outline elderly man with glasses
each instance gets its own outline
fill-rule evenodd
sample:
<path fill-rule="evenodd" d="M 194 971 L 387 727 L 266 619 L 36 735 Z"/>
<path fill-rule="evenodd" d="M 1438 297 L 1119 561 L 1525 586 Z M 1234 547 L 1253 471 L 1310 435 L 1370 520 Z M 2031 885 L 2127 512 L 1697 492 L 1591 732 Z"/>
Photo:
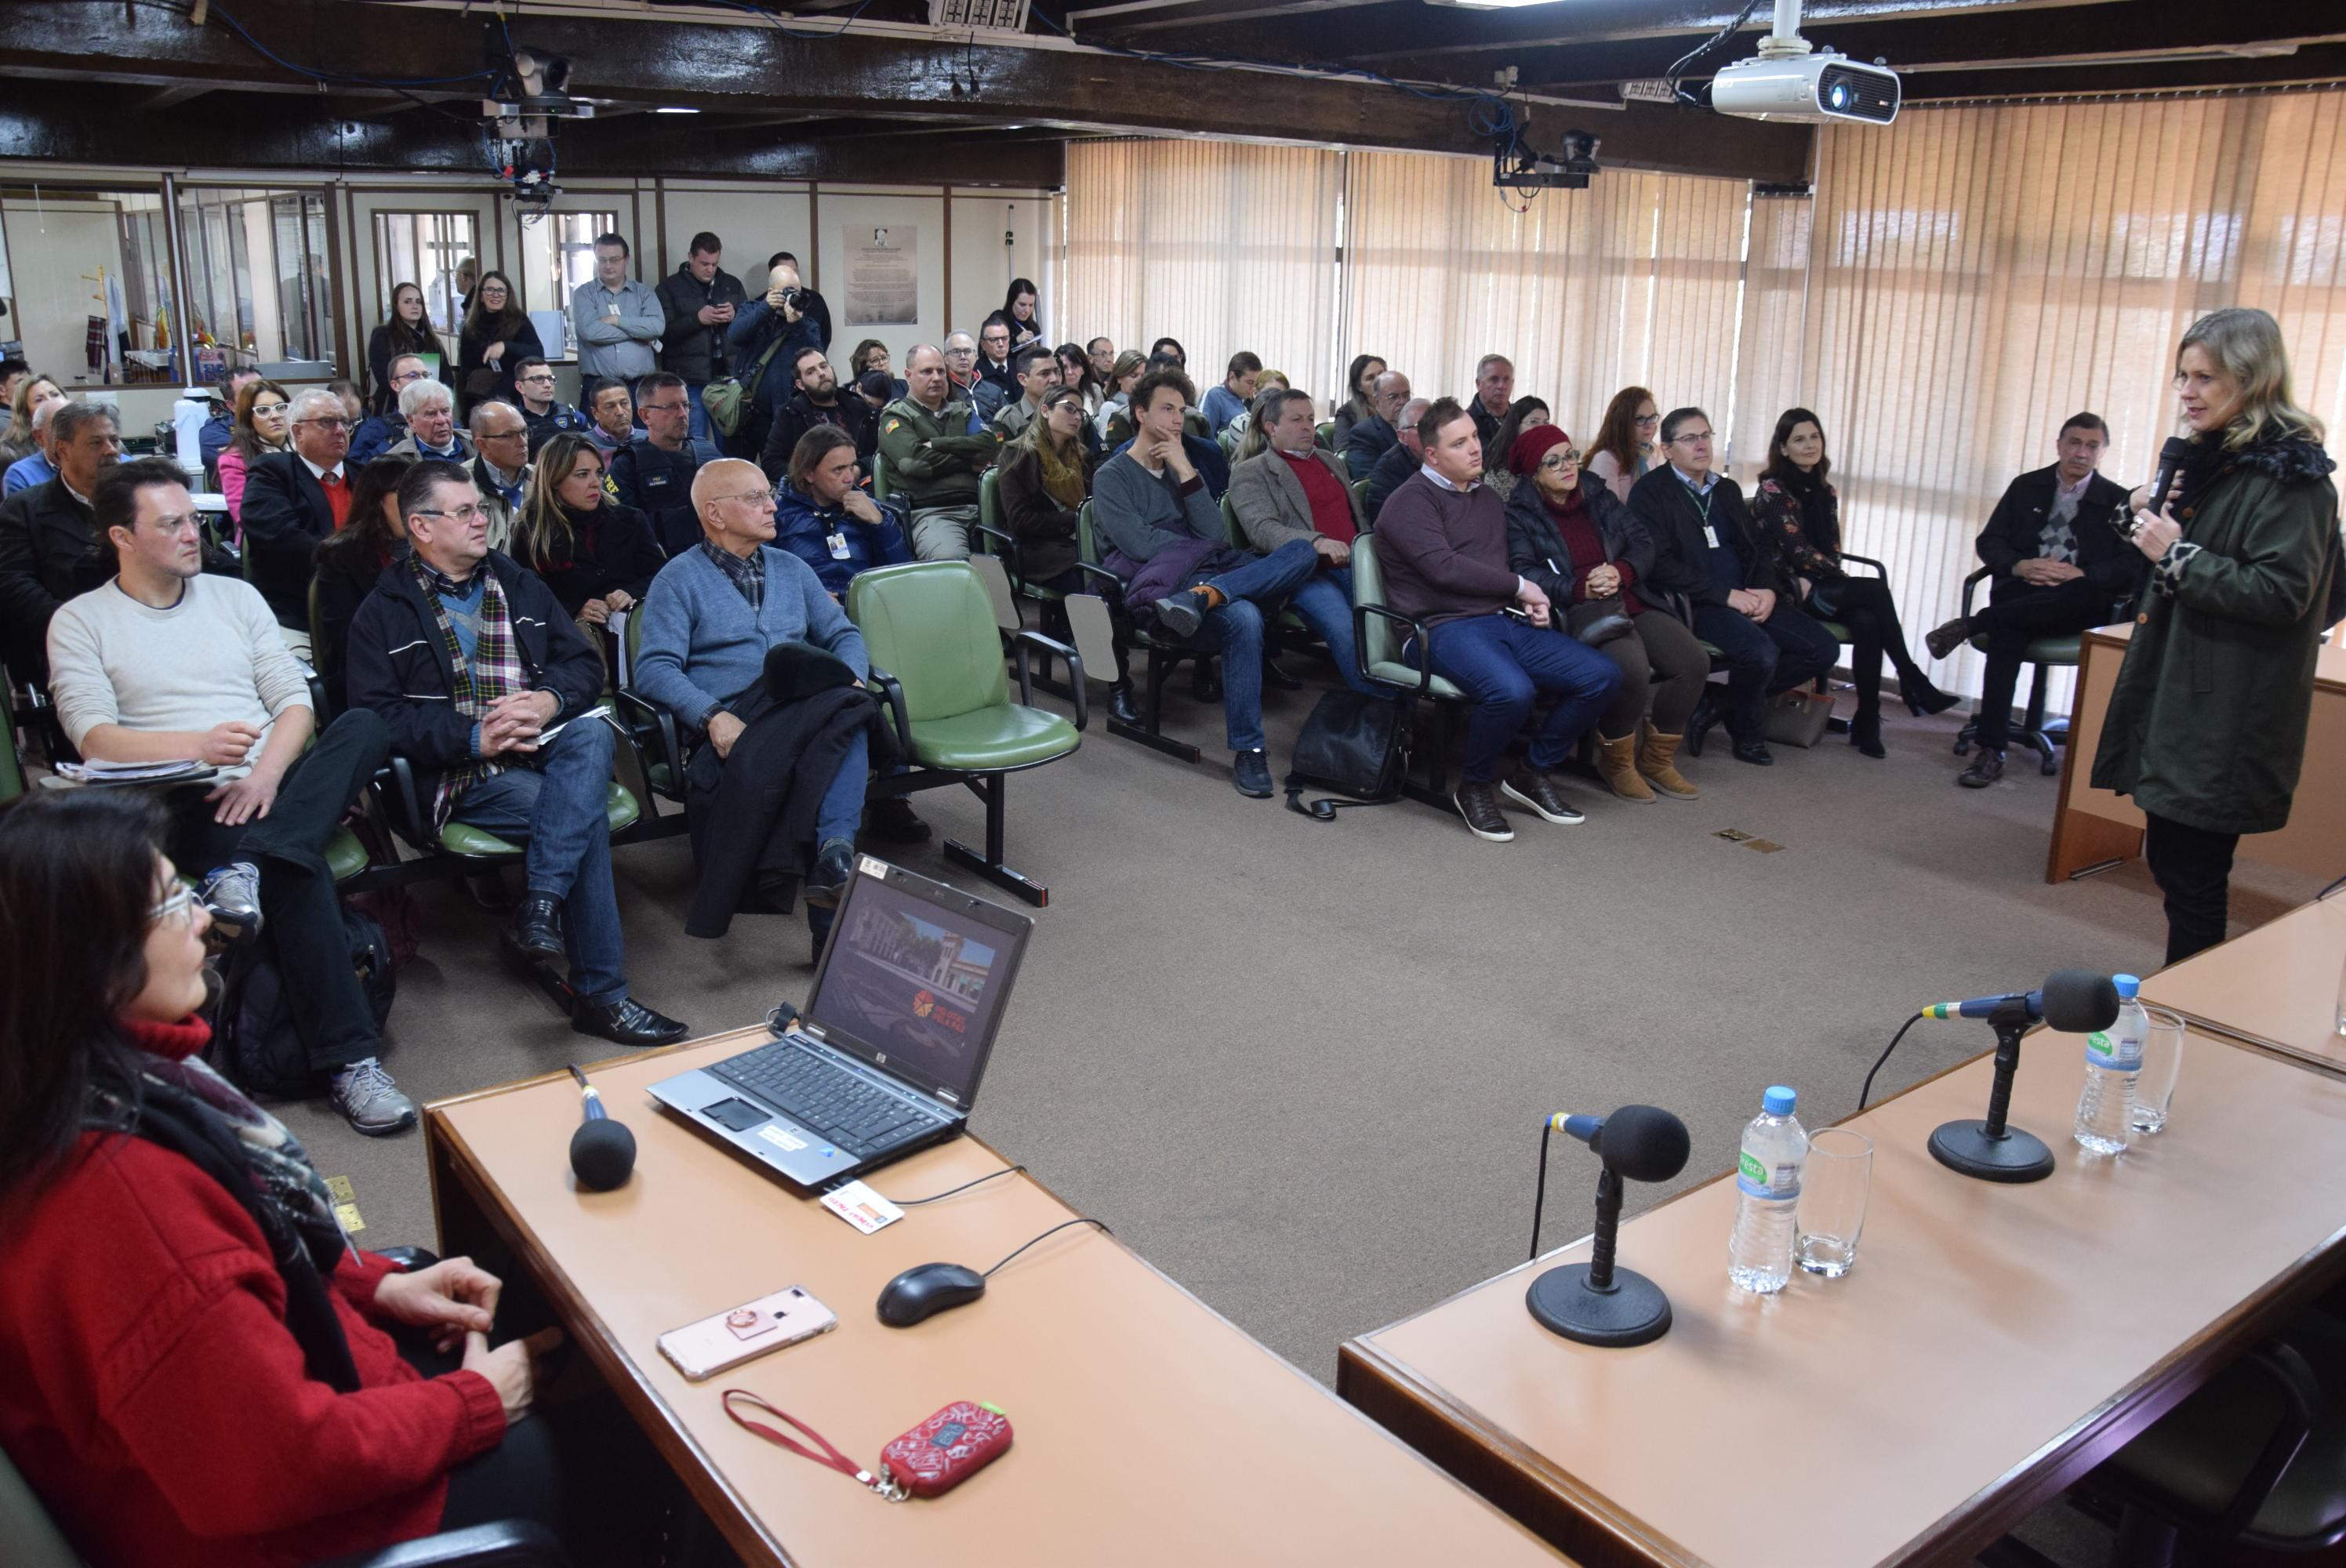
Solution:
<path fill-rule="evenodd" d="M 945 338 L 943 347 L 944 361 L 948 373 L 950 392 L 954 400 L 970 403 L 981 423 L 989 421 L 1009 400 L 1009 390 L 980 373 L 978 343 L 969 332 L 955 331 Z"/>
<path fill-rule="evenodd" d="M 60 603 L 103 584 L 111 567 L 97 546 L 100 535 L 92 519 L 91 504 L 98 482 L 123 456 L 114 410 L 102 404 L 71 402 L 55 405 L 48 430 L 49 448 L 58 471 L 56 477 L 8 496 L 0 505 L 0 655 L 17 676 L 46 678 L 46 636 L 50 618 Z"/>
<path fill-rule="evenodd" d="M 489 548 L 502 552 L 508 549 L 515 519 L 523 508 L 533 473 L 528 428 L 519 409 L 500 400 L 486 399 L 474 405 L 469 419 L 470 433 L 478 456 L 470 468 L 471 476 L 481 494 L 488 520 L 487 535 Z"/>
<path fill-rule="evenodd" d="M 347 471 L 350 421 L 338 395 L 322 388 L 311 388 L 294 396 L 290 424 L 292 451 L 263 454 L 250 463 L 240 519 L 253 580 L 277 618 L 288 646 L 300 658 L 311 657 L 308 603 L 315 545 L 340 530 L 350 517 L 352 485 Z M 447 408 L 448 391 L 438 382 L 417 383 L 438 395 L 442 408 Z M 411 386 L 402 401 L 413 396 L 418 387 Z"/>
<path fill-rule="evenodd" d="M 453 394 L 444 383 L 425 379 L 410 384 L 399 393 L 399 408 L 408 425 L 408 437 L 391 447 L 387 455 L 434 459 L 468 464 L 476 455 L 456 422 Z"/>

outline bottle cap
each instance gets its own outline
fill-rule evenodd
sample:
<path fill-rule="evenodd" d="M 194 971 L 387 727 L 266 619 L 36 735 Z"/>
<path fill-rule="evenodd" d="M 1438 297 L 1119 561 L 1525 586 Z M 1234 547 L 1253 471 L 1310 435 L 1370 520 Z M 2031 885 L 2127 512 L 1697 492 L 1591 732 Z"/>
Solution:
<path fill-rule="evenodd" d="M 2124 973 L 2112 976 L 2118 995 L 2123 1000 L 2130 1000 L 2137 997 L 2141 982 L 2137 976 Z"/>
<path fill-rule="evenodd" d="M 1777 1115 L 1789 1115 L 1794 1113 L 1797 1102 L 1796 1091 L 1790 1086 L 1775 1085 L 1768 1088 L 1763 1096 L 1763 1109 L 1766 1114 Z"/>

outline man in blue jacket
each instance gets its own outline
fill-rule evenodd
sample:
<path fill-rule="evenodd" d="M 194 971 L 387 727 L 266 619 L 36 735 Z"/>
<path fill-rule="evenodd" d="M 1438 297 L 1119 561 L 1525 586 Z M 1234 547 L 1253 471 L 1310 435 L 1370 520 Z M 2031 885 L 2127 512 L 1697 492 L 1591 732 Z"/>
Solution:
<path fill-rule="evenodd" d="M 795 360 L 801 348 L 828 349 L 821 325 L 802 308 L 808 299 L 794 264 L 785 262 L 771 268 L 765 294 L 739 308 L 727 332 L 728 358 L 748 400 L 740 426 L 724 443 L 728 455 L 754 457 L 763 451 L 770 424 L 797 388 Z"/>
<path fill-rule="evenodd" d="M 819 425 L 806 432 L 792 452 L 786 477 L 775 489 L 777 544 L 806 563 L 834 599 L 843 599 L 852 577 L 868 569 L 913 561 L 900 508 L 877 501 L 858 486 L 858 466 L 853 438 L 837 426 Z"/>

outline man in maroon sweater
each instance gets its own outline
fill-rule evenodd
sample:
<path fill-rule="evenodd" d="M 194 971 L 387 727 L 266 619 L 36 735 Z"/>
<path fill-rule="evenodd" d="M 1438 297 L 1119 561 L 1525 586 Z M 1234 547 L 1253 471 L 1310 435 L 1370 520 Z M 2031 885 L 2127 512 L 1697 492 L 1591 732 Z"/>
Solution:
<path fill-rule="evenodd" d="M 1428 625 L 1428 649 L 1412 638 L 1402 657 L 1456 683 L 1473 701 L 1463 779 L 1454 799 L 1467 826 L 1478 838 L 1504 843 L 1514 836 L 1498 801 L 1502 793 L 1553 824 L 1577 824 L 1583 815 L 1566 800 L 1552 776 L 1584 732 L 1592 728 L 1622 682 L 1620 669 L 1600 653 L 1550 627 L 1550 603 L 1541 588 L 1509 570 L 1504 503 L 1482 483 L 1482 446 L 1473 417 L 1454 399 L 1432 403 L 1418 424 L 1425 463 L 1392 493 L 1378 517 L 1375 535 L 1389 608 Z M 1506 748 L 1543 691 L 1560 698 L 1530 741 L 1527 762 L 1500 779 Z"/>

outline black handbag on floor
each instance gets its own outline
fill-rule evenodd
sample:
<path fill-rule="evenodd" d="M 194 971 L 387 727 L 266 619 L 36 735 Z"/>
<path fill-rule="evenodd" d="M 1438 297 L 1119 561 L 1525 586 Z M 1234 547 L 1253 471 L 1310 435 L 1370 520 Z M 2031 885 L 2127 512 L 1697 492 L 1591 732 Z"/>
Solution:
<path fill-rule="evenodd" d="M 1345 688 L 1324 693 L 1297 736 L 1285 784 L 1288 809 L 1323 821 L 1331 820 L 1341 807 L 1383 804 L 1399 799 L 1404 767 L 1402 716 L 1397 701 Z M 1300 798 L 1308 789 L 1326 789 L 1351 799 L 1324 799 L 1305 804 Z"/>

